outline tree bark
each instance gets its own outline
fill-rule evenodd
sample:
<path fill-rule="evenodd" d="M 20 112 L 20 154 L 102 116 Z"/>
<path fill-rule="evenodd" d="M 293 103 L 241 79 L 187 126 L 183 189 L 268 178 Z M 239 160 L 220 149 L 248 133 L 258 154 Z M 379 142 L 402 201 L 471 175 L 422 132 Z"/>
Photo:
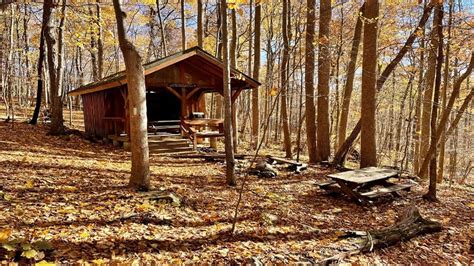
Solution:
<path fill-rule="evenodd" d="M 36 102 L 35 107 L 32 118 L 29 123 L 36 126 L 41 106 L 42 99 L 43 93 L 43 74 L 45 51 L 45 33 L 48 21 L 50 20 L 51 13 L 51 9 L 48 1 L 43 1 L 43 8 L 42 23 L 40 35 L 40 39 L 39 52 L 37 68 L 37 83 Z"/>
<path fill-rule="evenodd" d="M 357 21 L 355 26 L 353 39 L 352 42 L 352 46 L 350 55 L 350 59 L 347 70 L 347 75 L 344 88 L 343 95 L 343 100 L 342 105 L 339 125 L 338 132 L 338 145 L 337 149 L 340 149 L 346 138 L 347 124 L 351 98 L 356 68 L 357 60 L 362 33 L 362 16 L 364 16 L 364 11 L 365 3 L 359 10 L 359 14 L 357 17 Z"/>
<path fill-rule="evenodd" d="M 254 39 L 254 61 L 253 77 L 256 81 L 259 79 L 260 67 L 260 60 L 261 38 L 261 3 L 257 2 L 255 4 L 255 32 Z M 259 136 L 259 130 L 260 124 L 259 117 L 260 113 L 259 108 L 259 90 L 255 88 L 252 92 L 252 136 L 253 148 L 256 149 L 258 144 Z"/>
<path fill-rule="evenodd" d="M 376 138 L 376 123 L 375 119 L 376 107 L 376 89 L 377 55 L 377 40 L 378 42 L 377 30 L 379 11 L 379 5 L 378 0 L 366 0 L 365 15 L 367 19 L 364 26 L 363 55 L 361 109 L 361 158 L 360 167 L 362 168 L 377 165 Z"/>
<path fill-rule="evenodd" d="M 430 42 L 428 50 L 428 68 L 425 76 L 425 80 L 426 84 L 424 88 L 424 92 L 423 96 L 421 129 L 420 150 L 420 155 L 423 156 L 427 151 L 428 147 L 427 143 L 429 143 L 430 137 L 430 126 L 432 107 L 433 93 L 433 89 L 435 80 L 436 72 L 436 64 L 438 44 L 438 32 L 436 29 L 436 24 L 435 24 L 438 19 L 439 12 L 434 12 L 433 25 L 430 36 Z M 422 178 L 427 178 L 427 173 L 423 173 Z M 439 8 L 439 4 L 437 4 L 436 8 Z M 422 160 L 422 157 L 419 159 Z"/>
<path fill-rule="evenodd" d="M 230 49 L 230 63 L 232 68 L 236 68 L 236 54 L 238 38 L 237 37 L 237 20 L 235 8 L 231 10 L 231 20 L 232 26 L 231 24 L 232 31 L 231 36 L 232 34 Z M 236 101 L 235 103 L 232 103 L 232 119 L 233 141 L 233 145 L 234 153 L 237 153 L 238 142 L 239 138 L 238 131 L 238 114 L 237 116 L 238 110 Z"/>
<path fill-rule="evenodd" d="M 307 17 L 306 34 L 305 47 L 306 51 L 305 56 L 305 105 L 306 127 L 306 135 L 308 151 L 309 163 L 317 163 L 316 137 L 316 114 L 314 98 L 314 79 L 315 49 L 314 41 L 315 35 L 315 14 L 316 0 L 307 0 Z"/>
<path fill-rule="evenodd" d="M 131 174 L 129 186 L 139 190 L 150 190 L 150 185 L 149 156 L 147 129 L 146 91 L 144 69 L 142 65 L 142 59 L 136 48 L 127 37 L 124 22 L 126 15 L 122 10 L 120 4 L 120 0 L 113 0 L 115 15 L 117 23 L 117 27 L 120 47 L 125 61 L 128 92 L 128 101 L 130 113 L 130 135 L 132 159 Z"/>
<path fill-rule="evenodd" d="M 387 78 L 395 68 L 405 55 L 411 48 L 420 31 L 426 23 L 433 8 L 434 5 L 428 4 L 426 8 L 424 9 L 423 14 L 416 29 L 411 33 L 404 45 L 400 50 L 394 59 L 389 63 L 380 76 L 377 81 L 377 91 L 381 90 Z M 361 120 L 360 118 L 355 127 L 336 153 L 333 163 L 337 165 L 342 165 L 344 161 L 346 155 L 361 131 Z"/>
<path fill-rule="evenodd" d="M 424 160 L 420 169 L 419 176 L 427 173 L 429 162 L 435 154 L 436 147 L 441 139 L 441 136 L 445 130 L 447 123 L 455 102 L 459 95 L 462 82 L 470 75 L 474 68 L 474 53 L 471 53 L 471 59 L 469 65 L 466 70 L 458 79 L 454 84 L 452 93 L 449 100 L 446 108 L 442 113 L 440 121 L 435 133 L 435 141 L 430 144 L 426 154 L 423 155 Z M 472 88 L 471 93 L 466 96 L 465 101 L 467 100 L 469 103 L 469 97 L 472 97 Z M 463 113 L 462 106 L 458 113 Z M 446 137 L 452 132 L 446 132 Z M 456 120 L 451 123 L 454 125 Z M 463 108 L 466 109 L 467 107 Z"/>
<path fill-rule="evenodd" d="M 221 0 L 221 17 L 222 29 L 223 51 L 223 60 L 224 64 L 223 71 L 223 86 L 225 110 L 224 124 L 226 161 L 226 176 L 227 184 L 231 186 L 236 186 L 236 181 L 234 171 L 235 161 L 234 161 L 233 138 L 232 125 L 231 94 L 230 71 L 229 49 L 228 40 L 227 12 L 227 5 L 226 0 Z"/>
<path fill-rule="evenodd" d="M 198 46 L 201 48 L 203 48 L 203 7 L 202 0 L 197 0 L 197 36 Z"/>
<path fill-rule="evenodd" d="M 285 153 L 287 158 L 292 158 L 291 142 L 291 138 L 290 134 L 289 125 L 287 105 L 287 98 L 288 86 L 287 73 L 289 53 L 288 24 L 287 26 L 288 16 L 288 0 L 283 0 L 282 23 L 283 47 L 281 65 L 281 113 L 281 117 L 283 126 L 284 144 Z"/>
<path fill-rule="evenodd" d="M 331 67 L 330 44 L 330 34 L 331 12 L 331 0 L 320 0 L 320 11 L 318 45 L 318 85 L 317 108 L 317 161 L 327 161 L 330 155 L 329 118 L 329 84 Z"/>
<path fill-rule="evenodd" d="M 45 41 L 46 39 L 47 50 L 48 70 L 50 81 L 51 112 L 51 122 L 50 133 L 56 135 L 64 133 L 63 116 L 63 106 L 61 85 L 60 78 L 60 70 L 58 67 L 62 67 L 61 63 L 57 66 L 57 62 L 61 62 L 63 57 L 62 52 L 62 36 L 60 39 L 59 37 L 62 33 L 58 34 L 58 41 L 56 40 L 53 31 L 54 26 L 51 18 L 46 22 Z M 53 0 L 46 0 L 45 2 L 48 6 L 47 8 L 52 11 L 55 5 Z M 63 1 L 63 12 L 65 13 L 66 0 Z"/>
<path fill-rule="evenodd" d="M 157 12 L 159 22 L 161 42 L 164 56 L 167 56 L 168 52 L 167 49 L 167 43 L 166 38 L 165 31 L 161 14 L 160 0 L 156 0 Z"/>
<path fill-rule="evenodd" d="M 447 89 L 449 81 L 449 74 L 450 70 L 449 66 L 450 60 L 450 54 L 451 32 L 453 18 L 454 6 L 454 0 L 449 0 L 449 11 L 448 26 L 448 35 L 446 43 L 446 52 L 444 69 L 442 93 L 441 92 L 443 112 L 445 112 L 446 108 L 447 94 Z M 442 130 L 441 139 L 442 139 L 440 147 L 439 162 L 439 168 L 437 181 L 440 183 L 442 182 L 444 174 L 445 150 L 445 130 Z"/>
<path fill-rule="evenodd" d="M 182 47 L 182 51 L 185 51 L 187 46 L 186 43 L 186 27 L 185 8 L 185 0 L 181 0 L 180 2 L 181 8 L 180 12 L 181 16 L 181 35 Z"/>

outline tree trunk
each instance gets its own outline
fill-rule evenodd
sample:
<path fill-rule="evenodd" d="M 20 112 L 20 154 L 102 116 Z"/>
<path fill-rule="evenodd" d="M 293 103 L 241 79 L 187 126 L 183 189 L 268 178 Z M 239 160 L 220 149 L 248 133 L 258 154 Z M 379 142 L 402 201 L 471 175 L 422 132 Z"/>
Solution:
<path fill-rule="evenodd" d="M 35 107 L 31 121 L 29 123 L 36 126 L 41 106 L 42 99 L 43 93 L 43 69 L 45 53 L 45 33 L 47 25 L 50 19 L 51 13 L 51 9 L 48 5 L 47 0 L 43 4 L 42 27 L 41 26 L 40 39 L 39 52 L 37 68 L 37 85 L 36 102 Z"/>
<path fill-rule="evenodd" d="M 180 12 L 181 16 L 181 35 L 182 47 L 182 51 L 185 51 L 186 49 L 186 27 L 185 8 L 185 0 L 181 0 L 180 2 L 181 8 Z"/>
<path fill-rule="evenodd" d="M 113 0 L 119 40 L 121 50 L 125 61 L 128 93 L 128 101 L 130 113 L 130 135 L 132 159 L 131 175 L 129 185 L 133 188 L 140 190 L 150 190 L 149 154 L 147 128 L 146 91 L 144 69 L 142 65 L 142 59 L 136 48 L 127 37 L 124 22 L 126 15 L 120 5 L 120 0 Z"/>
<path fill-rule="evenodd" d="M 309 163 L 317 163 L 316 137 L 316 114 L 314 98 L 314 74 L 315 54 L 314 56 L 315 49 L 314 45 L 315 29 L 315 10 L 316 0 L 307 0 L 307 15 L 306 36 L 305 47 L 306 51 L 305 56 L 305 105 L 306 127 L 307 145 L 308 149 Z"/>
<path fill-rule="evenodd" d="M 58 40 L 56 40 L 53 32 L 54 27 L 51 16 L 48 22 L 47 20 L 47 25 L 45 33 L 45 37 L 47 48 L 48 71 L 50 80 L 51 113 L 51 122 L 50 133 L 56 135 L 64 133 L 63 116 L 62 91 L 60 77 L 60 67 L 62 68 L 62 58 L 62 37 L 61 28 L 58 36 Z M 47 8 L 51 10 L 54 8 L 54 4 L 53 0 L 46 0 L 45 2 L 48 6 Z M 65 12 L 66 2 L 63 0 L 63 15 Z M 58 66 L 56 66 L 56 62 L 58 62 Z"/>
<path fill-rule="evenodd" d="M 428 170 L 429 162 L 435 154 L 437 144 L 438 145 L 442 135 L 445 130 L 450 114 L 454 105 L 455 101 L 459 95 L 462 82 L 470 75 L 474 68 L 474 53 L 472 53 L 470 63 L 466 70 L 456 81 L 453 87 L 453 91 L 448 102 L 446 109 L 442 113 L 439 125 L 434 133 L 435 137 L 435 141 L 430 144 L 426 154 L 424 154 L 424 159 L 422 165 L 420 169 L 419 176 L 422 176 Z M 463 105 L 458 112 L 458 114 L 462 114 L 462 113 L 467 107 L 471 96 L 472 98 L 472 88 L 471 93 L 466 96 L 465 101 Z M 450 129 L 452 132 L 451 127 L 455 124 L 456 118 L 452 123 Z M 445 136 L 447 137 L 450 134 L 449 129 Z M 463 106 L 466 105 L 466 107 Z"/>
<path fill-rule="evenodd" d="M 161 14 L 160 0 L 156 0 L 157 12 L 159 22 L 161 42 L 164 56 L 167 56 L 168 52 L 167 49 L 167 43 L 166 38 L 165 31 Z"/>
<path fill-rule="evenodd" d="M 237 21 L 235 8 L 231 10 L 231 23 L 232 31 L 231 36 L 232 34 L 230 49 L 230 64 L 232 68 L 236 68 L 236 54 L 238 38 L 237 37 Z M 238 107 L 236 102 L 232 103 L 232 121 L 233 139 L 233 143 L 234 153 L 237 153 L 238 142 L 239 138 L 238 131 Z"/>
<path fill-rule="evenodd" d="M 418 35 L 420 30 L 422 30 L 428 19 L 430 14 L 433 7 L 430 3 L 424 10 L 421 18 L 416 28 L 410 35 L 406 41 L 404 45 L 400 50 L 394 59 L 389 63 L 380 76 L 377 81 L 377 91 L 381 90 L 387 78 L 392 72 L 398 64 L 403 58 L 405 54 L 409 51 Z M 356 125 L 350 134 L 341 146 L 336 153 L 333 163 L 337 165 L 342 165 L 344 161 L 346 155 L 361 131 L 361 120 L 360 118 Z"/>
<path fill-rule="evenodd" d="M 436 70 L 436 64 L 438 44 L 438 33 L 436 29 L 436 24 L 435 24 L 438 19 L 439 12 L 435 12 L 433 20 L 433 25 L 430 36 L 430 42 L 428 50 L 428 62 L 427 60 L 428 67 L 427 72 L 425 76 L 425 80 L 426 84 L 424 88 L 423 102 L 422 107 L 422 112 L 420 150 L 420 155 L 423 156 L 425 155 L 428 149 L 428 145 L 423 145 L 429 143 L 430 135 L 430 126 L 432 106 L 433 94 L 433 89 L 435 80 Z M 422 178 L 427 178 L 427 173 L 423 173 Z M 438 4 L 436 8 L 440 8 Z M 420 160 L 424 159 L 420 156 Z"/>
<path fill-rule="evenodd" d="M 366 0 L 365 17 L 369 20 L 365 22 L 364 28 L 362 82 L 361 105 L 361 160 L 360 167 L 362 168 L 377 165 L 376 138 L 376 123 L 375 119 L 376 107 L 376 83 L 377 61 L 377 43 L 378 39 L 377 34 L 377 30 L 379 11 L 379 5 L 378 0 Z"/>
<path fill-rule="evenodd" d="M 289 53 L 288 27 L 287 23 L 288 11 L 288 0 L 283 0 L 282 23 L 283 47 L 281 65 L 281 117 L 283 124 L 284 145 L 286 157 L 291 159 L 292 155 L 291 144 L 291 139 L 289 125 L 287 105 L 287 98 L 288 86 L 287 73 Z"/>
<path fill-rule="evenodd" d="M 448 30 L 448 37 L 446 43 L 446 51 L 444 71 L 443 80 L 443 84 L 441 96 L 442 98 L 442 103 L 443 113 L 446 109 L 447 93 L 447 89 L 449 81 L 449 75 L 450 69 L 449 67 L 451 34 L 451 30 L 453 18 L 454 6 L 454 0 L 449 0 L 449 7 Z M 437 181 L 440 183 L 442 182 L 444 174 L 445 150 L 445 130 L 442 130 L 441 139 L 440 151 L 439 160 L 439 169 Z M 440 126 L 446 127 L 445 126 L 440 124 Z"/>
<path fill-rule="evenodd" d="M 234 165 L 235 163 L 234 158 L 232 126 L 231 94 L 230 71 L 229 49 L 228 40 L 227 12 L 227 7 L 226 0 L 221 0 L 221 15 L 222 29 L 223 51 L 223 60 L 224 64 L 223 71 L 223 86 L 225 110 L 224 124 L 226 161 L 226 176 L 227 184 L 231 186 L 236 186 L 236 181 L 234 173 Z"/>
<path fill-rule="evenodd" d="M 423 88 L 424 82 L 423 78 L 424 74 L 425 56 L 425 29 L 423 26 L 422 31 L 422 36 L 420 42 L 420 58 L 418 79 L 417 90 L 417 94 L 415 112 L 415 127 L 413 136 L 414 140 L 414 145 L 413 168 L 413 173 L 418 173 L 420 160 L 420 148 L 421 144 L 420 140 L 421 134 L 421 113 L 423 93 Z"/>
<path fill-rule="evenodd" d="M 437 54 L 436 59 L 436 75 L 434 87 L 434 91 L 433 104 L 431 116 L 430 127 L 430 143 L 433 143 L 434 148 L 433 152 L 435 155 L 431 157 L 430 163 L 429 176 L 430 180 L 428 193 L 424 197 L 431 201 L 437 201 L 436 191 L 437 187 L 437 159 L 436 155 L 437 141 L 436 131 L 439 99 L 442 72 L 443 54 L 443 31 L 442 27 L 443 11 L 443 7 L 442 2 L 435 10 L 435 17 L 437 20 L 435 21 L 438 40 Z"/>
<path fill-rule="evenodd" d="M 320 0 L 320 11 L 318 45 L 318 82 L 317 111 L 317 161 L 327 161 L 330 155 L 329 118 L 329 85 L 331 65 L 330 46 L 330 33 L 331 11 L 331 0 Z"/>
<path fill-rule="evenodd" d="M 253 77 L 256 81 L 259 79 L 260 61 L 261 27 L 261 5 L 259 2 L 255 2 L 255 18 L 254 55 L 254 61 Z M 259 136 L 259 130 L 260 124 L 259 117 L 260 113 L 259 108 L 259 90 L 255 88 L 252 92 L 252 136 L 253 148 L 256 149 L 258 144 Z"/>
<path fill-rule="evenodd" d="M 103 73 L 104 65 L 103 67 L 104 61 L 104 53 L 103 38 L 102 21 L 102 17 L 100 3 L 101 5 L 101 0 L 96 0 L 96 6 L 97 22 L 96 22 L 98 27 L 97 38 L 97 60 L 98 74 L 97 72 L 98 79 L 102 79 L 103 77 Z"/>
<path fill-rule="evenodd" d="M 197 0 L 197 36 L 198 46 L 201 48 L 203 48 L 203 7 L 202 0 Z"/>

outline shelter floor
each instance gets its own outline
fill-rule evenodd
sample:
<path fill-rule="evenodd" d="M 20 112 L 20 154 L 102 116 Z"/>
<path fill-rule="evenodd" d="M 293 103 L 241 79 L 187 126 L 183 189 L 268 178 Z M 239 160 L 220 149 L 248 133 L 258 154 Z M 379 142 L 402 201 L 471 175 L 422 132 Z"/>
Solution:
<path fill-rule="evenodd" d="M 469 253 L 469 242 L 472 232 L 473 191 L 441 185 L 439 192 L 440 203 L 428 203 L 420 198 L 427 185 L 416 187 L 403 198 L 383 201 L 371 206 L 359 206 L 342 198 L 330 197 L 313 185 L 334 170 L 313 167 L 299 175 L 280 169 L 277 179 L 259 179 L 250 175 L 240 211 L 235 238 L 229 238 L 227 232 L 231 226 L 231 219 L 238 194 L 237 189 L 225 185 L 224 163 L 208 162 L 198 159 L 179 159 L 163 156 L 151 156 L 151 182 L 155 188 L 174 192 L 184 200 L 181 207 L 144 200 L 143 194 L 127 189 L 130 165 L 130 153 L 110 145 L 92 144 L 77 136 L 47 136 L 45 126 L 33 127 L 24 123 L 8 124 L 0 121 L 0 189 L 5 194 L 0 200 L 0 231 L 12 229 L 10 238 L 45 239 L 51 243 L 55 251 L 46 254 L 44 260 L 62 262 L 131 262 L 186 263 L 215 261 L 238 262 L 259 261 L 264 262 L 315 262 L 336 252 L 333 242 L 340 229 L 366 230 L 383 227 L 393 223 L 404 209 L 414 204 L 421 210 L 423 216 L 443 222 L 443 232 L 424 236 L 386 249 L 347 258 L 348 262 L 394 263 L 459 262 L 467 264 L 474 258 Z M 265 218 L 271 213 L 279 219 L 272 223 Z M 241 161 L 238 165 L 238 173 L 248 165 Z M 126 217 L 152 217 L 156 219 L 138 220 Z M 161 224 L 161 220 L 170 220 L 170 224 Z"/>

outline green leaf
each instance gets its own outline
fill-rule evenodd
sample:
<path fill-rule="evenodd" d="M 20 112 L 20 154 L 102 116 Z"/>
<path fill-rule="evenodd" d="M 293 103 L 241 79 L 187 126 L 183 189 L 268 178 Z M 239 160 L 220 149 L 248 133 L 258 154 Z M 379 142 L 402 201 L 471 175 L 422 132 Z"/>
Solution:
<path fill-rule="evenodd" d="M 53 248 L 50 242 L 46 240 L 41 240 L 34 242 L 33 245 L 37 250 L 53 250 Z"/>
<path fill-rule="evenodd" d="M 31 259 L 33 258 L 38 254 L 36 250 L 32 249 L 28 250 L 26 250 L 22 252 L 21 256 L 26 258 Z"/>
<path fill-rule="evenodd" d="M 3 244 L 2 246 L 5 250 L 10 251 L 14 251 L 16 250 L 16 246 L 11 244 Z"/>

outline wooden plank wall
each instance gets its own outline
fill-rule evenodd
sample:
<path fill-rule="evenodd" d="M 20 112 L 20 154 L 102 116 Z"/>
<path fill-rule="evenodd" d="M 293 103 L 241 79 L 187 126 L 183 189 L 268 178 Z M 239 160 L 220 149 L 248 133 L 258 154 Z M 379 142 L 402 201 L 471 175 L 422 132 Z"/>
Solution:
<path fill-rule="evenodd" d="M 84 112 L 84 116 L 85 130 L 86 134 L 93 136 L 101 137 L 105 137 L 107 133 L 105 124 L 103 118 L 105 115 L 105 106 L 104 106 L 106 90 L 82 95 Z"/>

